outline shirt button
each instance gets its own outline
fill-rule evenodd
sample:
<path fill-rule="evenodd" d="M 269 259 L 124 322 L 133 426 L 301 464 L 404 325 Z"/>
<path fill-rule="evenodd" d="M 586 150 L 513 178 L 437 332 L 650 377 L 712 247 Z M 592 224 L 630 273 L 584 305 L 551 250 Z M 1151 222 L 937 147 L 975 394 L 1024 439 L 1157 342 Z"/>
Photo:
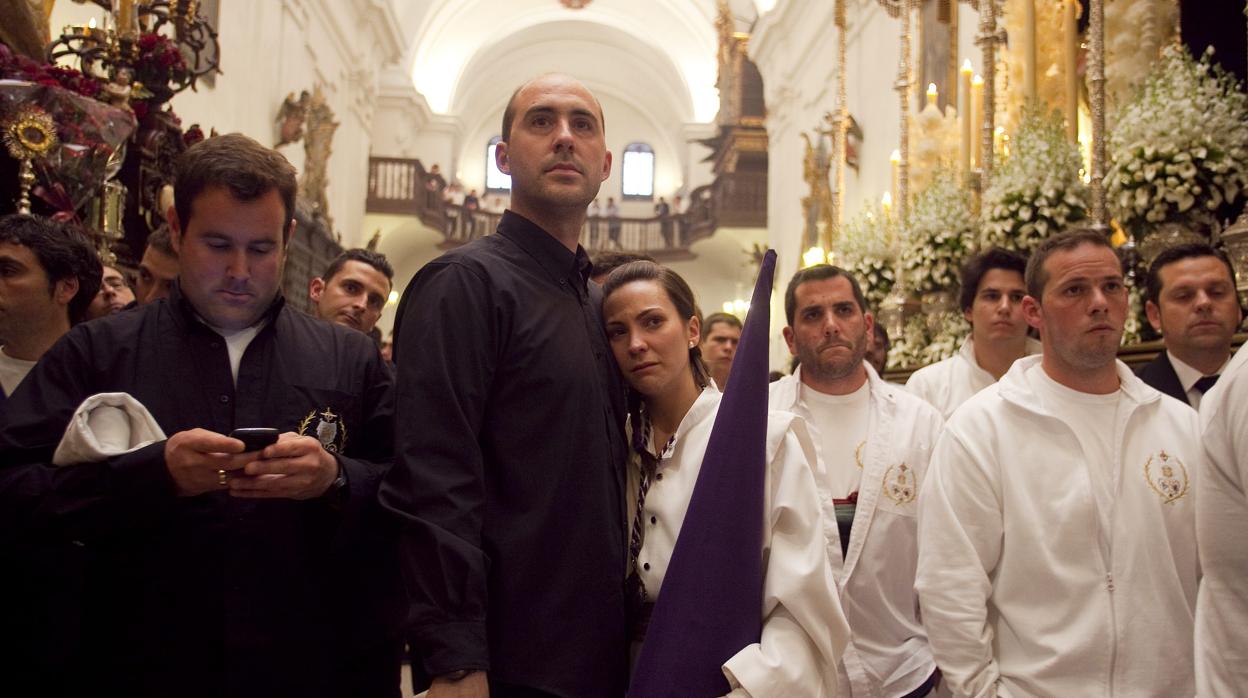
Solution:
<path fill-rule="evenodd" d="M 219 396 L 219 401 L 223 404 L 228 404 L 230 400 L 229 396 L 225 394 L 223 394 Z"/>
<path fill-rule="evenodd" d="M 649 563 L 645 563 L 643 564 L 643 568 L 645 571 L 649 571 L 650 569 L 650 565 Z"/>

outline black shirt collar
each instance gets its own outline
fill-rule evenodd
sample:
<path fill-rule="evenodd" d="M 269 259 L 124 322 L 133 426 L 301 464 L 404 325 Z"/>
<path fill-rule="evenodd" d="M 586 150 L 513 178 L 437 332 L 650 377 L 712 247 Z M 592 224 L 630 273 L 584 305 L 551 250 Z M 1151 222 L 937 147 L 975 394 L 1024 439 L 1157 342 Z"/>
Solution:
<path fill-rule="evenodd" d="M 195 327 L 208 327 L 190 301 L 180 289 L 180 279 L 174 279 L 167 302 L 173 310 L 173 315 L 186 326 Z M 285 304 L 284 296 L 279 289 L 272 303 L 257 321 L 256 325 L 269 325 Z"/>
<path fill-rule="evenodd" d="M 553 279 L 570 281 L 581 293 L 586 289 L 592 270 L 592 264 L 584 248 L 578 245 L 575 254 L 544 229 L 521 215 L 506 209 L 498 225 L 498 233 L 517 244 L 534 258 Z"/>

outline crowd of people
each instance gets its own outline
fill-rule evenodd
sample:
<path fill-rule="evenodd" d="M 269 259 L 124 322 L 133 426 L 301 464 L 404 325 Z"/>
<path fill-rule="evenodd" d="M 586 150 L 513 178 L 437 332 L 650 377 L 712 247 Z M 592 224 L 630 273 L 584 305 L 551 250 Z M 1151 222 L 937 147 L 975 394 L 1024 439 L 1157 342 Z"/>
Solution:
<path fill-rule="evenodd" d="M 1054 235 L 1029 257 L 985 249 L 963 267 L 960 306 L 972 329 L 956 356 L 915 372 L 903 387 L 882 378 L 889 344 L 853 275 L 829 264 L 802 269 L 784 283 L 784 339 L 797 365 L 755 395 L 735 359 L 750 327 L 728 313 L 704 315 L 684 278 L 650 259 L 611 251 L 591 258 L 580 241 L 589 210 L 612 165 L 600 102 L 574 78 L 551 73 L 520 85 L 506 107 L 495 162 L 512 180 L 512 196 L 494 234 L 474 239 L 424 266 L 402 292 L 389 357 L 372 337 L 395 276 L 384 255 L 348 249 L 307 286 L 313 314 L 288 307 L 279 289 L 293 223 L 296 172 L 281 155 L 238 133 L 203 140 L 179 158 L 167 226 L 150 236 L 134 287 L 76 231 L 38 216 L 0 217 L 0 589 L 10 601 L 0 651 L 10 695 L 397 697 L 405 659 L 415 691 L 444 696 L 626 696 L 674 694 L 670 677 L 647 675 L 646 648 L 692 646 L 704 638 L 697 623 L 677 629 L 650 621 L 688 595 L 666 593 L 686 525 L 713 537 L 718 524 L 690 505 L 716 461 L 709 449 L 728 401 L 766 401 L 757 503 L 740 511 L 762 534 L 733 555 L 760 561 L 752 635 L 709 665 L 722 696 L 1236 696 L 1248 685 L 1248 406 L 1248 352 L 1232 350 L 1243 316 L 1227 256 L 1203 243 L 1171 248 L 1153 262 L 1146 280 L 1147 314 L 1166 347 L 1138 376 L 1116 358 L 1129 305 L 1121 261 L 1100 231 L 1074 230 Z"/>

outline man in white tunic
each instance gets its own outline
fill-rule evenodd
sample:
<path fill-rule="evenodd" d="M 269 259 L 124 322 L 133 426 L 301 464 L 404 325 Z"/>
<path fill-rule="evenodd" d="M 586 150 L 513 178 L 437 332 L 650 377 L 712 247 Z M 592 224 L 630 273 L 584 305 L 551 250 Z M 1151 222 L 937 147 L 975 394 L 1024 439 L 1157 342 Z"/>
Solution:
<path fill-rule="evenodd" d="M 770 408 L 794 412 L 808 421 L 818 456 L 817 485 L 824 506 L 829 558 L 852 637 L 838 668 L 840 694 L 850 696 L 916 697 L 929 694 L 937 680 L 935 664 L 918 613 L 918 600 L 913 588 L 917 561 L 916 507 L 924 473 L 942 421 L 936 409 L 897 386 L 885 383 L 863 359 L 874 324 L 857 281 L 836 266 L 820 265 L 799 271 L 789 283 L 785 296 L 787 324 L 783 331 L 790 350 L 801 362 L 794 374 L 770 385 Z"/>
<path fill-rule="evenodd" d="M 1191 638 L 1198 572 L 1194 515 L 1194 490 L 1203 460 L 1195 412 L 1142 383 L 1116 357 L 1128 304 L 1120 262 L 1102 234 L 1081 229 L 1046 239 L 1028 262 L 1024 315 L 1042 333 L 1043 354 L 1018 360 L 1000 382 L 972 397 L 947 423 L 933 454 L 919 509 L 919 561 L 916 585 L 932 649 L 953 693 L 960 696 L 1128 696 L 1132 698 L 1190 696 L 1195 689 Z"/>
<path fill-rule="evenodd" d="M 1028 326 L 1022 315 L 1022 301 L 1025 291 L 1023 278 L 1026 260 L 1016 253 L 999 248 L 991 248 L 967 261 L 961 271 L 960 308 L 973 329 L 956 355 L 917 370 L 907 381 L 906 389 L 931 403 L 947 420 L 955 409 L 972 396 L 1000 379 L 1017 359 L 1040 351 L 1040 343 L 1027 336 Z"/>
<path fill-rule="evenodd" d="M 1224 371 L 1217 385 L 1205 396 L 1200 409 L 1202 439 L 1207 455 L 1207 469 L 1198 480 L 1197 533 L 1203 575 L 1199 592 L 1196 619 L 1196 658 L 1197 694 L 1201 696 L 1239 696 L 1248 686 L 1248 351 L 1241 347 Z"/>

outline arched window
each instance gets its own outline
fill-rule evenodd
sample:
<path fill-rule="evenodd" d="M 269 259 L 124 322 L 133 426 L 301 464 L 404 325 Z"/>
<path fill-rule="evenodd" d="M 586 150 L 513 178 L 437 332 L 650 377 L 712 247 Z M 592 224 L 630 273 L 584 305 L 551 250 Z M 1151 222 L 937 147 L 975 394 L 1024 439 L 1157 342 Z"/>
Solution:
<path fill-rule="evenodd" d="M 629 144 L 624 150 L 623 154 L 622 175 L 622 198 L 627 200 L 632 199 L 640 199 L 649 200 L 653 199 L 654 181 L 654 170 L 655 156 L 652 147 L 644 143 L 635 142 Z"/>
<path fill-rule="evenodd" d="M 486 157 L 486 191 L 491 192 L 509 192 L 511 188 L 511 176 L 499 170 L 496 163 L 495 154 L 498 143 L 502 140 L 500 136 L 493 136 L 488 143 Z"/>

